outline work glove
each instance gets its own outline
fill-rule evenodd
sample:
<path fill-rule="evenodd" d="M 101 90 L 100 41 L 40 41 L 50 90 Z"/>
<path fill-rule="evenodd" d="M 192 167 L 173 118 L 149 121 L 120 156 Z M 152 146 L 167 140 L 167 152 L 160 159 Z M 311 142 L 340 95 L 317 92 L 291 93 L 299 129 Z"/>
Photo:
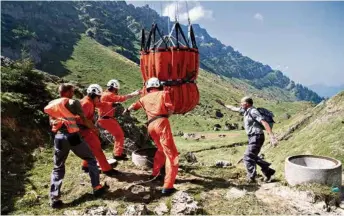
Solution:
<path fill-rule="evenodd" d="M 276 147 L 278 143 L 278 141 L 276 137 L 274 136 L 276 135 L 270 135 L 270 144 L 274 147 Z"/>
<path fill-rule="evenodd" d="M 141 94 L 141 91 L 139 90 L 137 90 L 131 93 L 129 94 L 134 97 L 135 96 L 137 96 Z"/>

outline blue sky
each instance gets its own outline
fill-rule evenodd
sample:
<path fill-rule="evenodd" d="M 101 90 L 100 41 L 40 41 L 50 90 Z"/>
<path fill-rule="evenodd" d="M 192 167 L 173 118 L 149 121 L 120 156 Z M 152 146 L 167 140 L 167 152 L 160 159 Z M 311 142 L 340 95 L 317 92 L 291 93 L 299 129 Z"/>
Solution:
<path fill-rule="evenodd" d="M 192 22 L 198 23 L 207 30 L 210 35 L 217 38 L 223 43 L 233 47 L 244 55 L 280 70 L 295 81 L 306 85 L 317 84 L 322 84 L 334 86 L 344 84 L 344 2 L 256 2 L 192 1 L 188 1 L 188 6 Z M 140 7 L 147 3 L 158 12 L 174 17 L 173 13 L 175 6 L 170 5 L 174 2 L 128 2 Z M 185 23 L 185 11 L 186 6 L 185 1 L 181 1 L 178 5 L 180 21 Z"/>

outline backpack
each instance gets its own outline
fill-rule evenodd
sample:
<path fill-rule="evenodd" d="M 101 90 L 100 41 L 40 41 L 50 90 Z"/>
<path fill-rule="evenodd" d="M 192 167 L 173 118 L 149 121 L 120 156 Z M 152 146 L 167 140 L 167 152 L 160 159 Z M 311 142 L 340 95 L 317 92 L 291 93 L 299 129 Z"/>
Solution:
<path fill-rule="evenodd" d="M 273 112 L 270 111 L 270 110 L 263 108 L 256 108 L 258 112 L 262 115 L 263 119 L 268 123 L 271 129 L 273 128 L 273 125 L 275 122 L 273 118 L 274 116 Z M 250 110 L 248 113 L 251 118 L 260 125 L 262 125 L 260 126 L 264 129 L 262 130 L 265 130 L 264 126 L 254 118 L 252 116 L 250 112 Z"/>

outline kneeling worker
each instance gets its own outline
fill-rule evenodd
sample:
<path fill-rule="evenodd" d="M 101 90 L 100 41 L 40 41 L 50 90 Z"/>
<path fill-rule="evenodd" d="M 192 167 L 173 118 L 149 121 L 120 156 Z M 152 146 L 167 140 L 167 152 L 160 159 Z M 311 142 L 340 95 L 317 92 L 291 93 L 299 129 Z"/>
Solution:
<path fill-rule="evenodd" d="M 80 129 L 80 133 L 85 140 L 88 144 L 90 148 L 97 160 L 103 173 L 108 176 L 115 176 L 119 173 L 111 167 L 111 166 L 108 162 L 104 153 L 101 147 L 101 143 L 98 136 L 98 130 L 96 129 L 88 128 L 81 119 L 77 122 Z M 89 121 L 94 123 L 93 121 L 96 107 L 112 107 L 112 103 L 100 102 L 100 98 L 102 93 L 102 88 L 97 84 L 91 84 L 87 89 L 87 95 L 80 102 L 85 116 Z M 82 171 L 89 172 L 87 160 L 83 160 L 82 167 Z"/>
<path fill-rule="evenodd" d="M 94 196 L 101 196 L 105 191 L 107 187 L 100 185 L 99 172 L 96 161 L 87 143 L 82 140 L 79 133 L 79 129 L 76 123 L 78 116 L 83 120 L 86 126 L 91 129 L 94 129 L 94 125 L 85 117 L 79 101 L 70 99 L 74 96 L 74 87 L 70 84 L 61 84 L 59 87 L 60 98 L 52 101 L 44 108 L 44 112 L 50 116 L 50 123 L 52 127 L 52 131 L 55 133 L 54 142 L 54 165 L 51 177 L 50 192 L 51 208 L 58 208 L 62 207 L 63 203 L 60 199 L 62 182 L 65 174 L 65 162 L 68 156 L 70 150 L 72 150 L 75 155 L 88 162 L 89 172 Z"/>
<path fill-rule="evenodd" d="M 158 149 L 155 155 L 152 175 L 156 177 L 159 175 L 161 169 L 166 162 L 165 168 L 166 172 L 162 193 L 164 195 L 169 195 L 176 191 L 174 184 L 178 171 L 178 152 L 174 142 L 168 117 L 174 112 L 174 106 L 171 102 L 168 92 L 164 91 L 162 86 L 157 78 L 151 78 L 146 82 L 146 87 L 148 94 L 141 98 L 135 103 L 130 106 L 125 112 L 129 112 L 132 110 L 144 109 L 148 118 L 148 131 Z"/>

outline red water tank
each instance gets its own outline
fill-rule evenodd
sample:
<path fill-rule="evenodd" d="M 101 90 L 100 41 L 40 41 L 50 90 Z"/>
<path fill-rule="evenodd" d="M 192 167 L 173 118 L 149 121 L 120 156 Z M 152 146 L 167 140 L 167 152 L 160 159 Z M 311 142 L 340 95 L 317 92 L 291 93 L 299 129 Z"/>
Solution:
<path fill-rule="evenodd" d="M 197 78 L 199 70 L 199 53 L 196 44 L 192 26 L 189 27 L 190 38 L 187 41 L 179 23 L 177 22 L 173 27 L 171 33 L 165 36 L 162 36 L 156 24 L 153 25 L 148 37 L 147 41 L 145 41 L 145 31 L 142 32 L 141 55 L 140 60 L 140 64 L 142 76 L 145 82 L 152 77 L 157 77 L 161 82 L 164 87 L 164 89 L 168 91 L 175 106 L 175 114 L 184 114 L 194 109 L 199 102 L 199 92 L 195 81 Z M 155 42 L 157 32 L 161 38 Z M 175 30 L 175 38 L 173 33 Z M 191 45 L 188 44 L 191 40 Z"/>

